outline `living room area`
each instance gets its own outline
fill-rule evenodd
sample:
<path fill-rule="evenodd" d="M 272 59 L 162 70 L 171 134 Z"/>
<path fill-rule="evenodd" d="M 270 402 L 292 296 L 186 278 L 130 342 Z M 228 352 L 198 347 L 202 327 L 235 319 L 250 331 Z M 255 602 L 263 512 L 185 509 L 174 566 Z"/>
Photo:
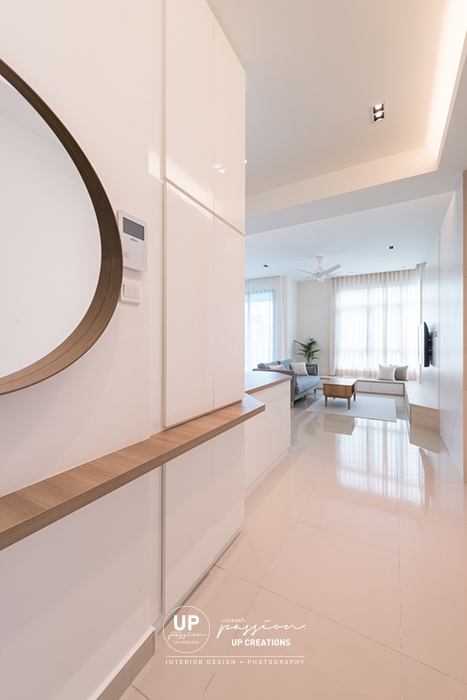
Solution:
<path fill-rule="evenodd" d="M 407 421 L 409 440 L 423 449 L 423 430 L 438 433 L 459 473 L 463 477 L 463 261 L 463 182 L 461 178 L 454 192 L 292 227 L 246 236 L 245 371 L 262 370 L 279 372 L 292 377 L 291 404 L 297 414 L 307 413 L 307 417 L 320 413 L 335 432 L 339 422 L 345 433 L 354 418 L 395 421 L 396 417 Z"/>

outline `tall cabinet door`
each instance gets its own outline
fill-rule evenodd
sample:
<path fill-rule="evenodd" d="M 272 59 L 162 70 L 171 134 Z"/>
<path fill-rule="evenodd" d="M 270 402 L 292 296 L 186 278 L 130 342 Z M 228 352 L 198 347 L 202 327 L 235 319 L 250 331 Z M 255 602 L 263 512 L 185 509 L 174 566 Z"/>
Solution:
<path fill-rule="evenodd" d="M 243 399 L 244 392 L 244 237 L 240 233 L 215 217 L 214 224 L 214 408 L 216 409 Z"/>
<path fill-rule="evenodd" d="M 218 23 L 214 20 L 214 211 L 238 230 L 244 233 L 245 205 L 245 73 L 243 68 Z"/>
<path fill-rule="evenodd" d="M 214 51 L 214 19 L 210 9 L 204 0 L 167 0 L 165 4 L 166 24 L 166 164 L 165 177 L 210 209 L 213 210 L 213 181 L 214 79 L 213 55 Z"/>
<path fill-rule="evenodd" d="M 164 362 L 165 366 L 164 409 L 164 423 L 166 427 L 185 421 L 213 410 L 213 215 L 170 185 L 166 183 L 165 212 L 165 334 Z"/>

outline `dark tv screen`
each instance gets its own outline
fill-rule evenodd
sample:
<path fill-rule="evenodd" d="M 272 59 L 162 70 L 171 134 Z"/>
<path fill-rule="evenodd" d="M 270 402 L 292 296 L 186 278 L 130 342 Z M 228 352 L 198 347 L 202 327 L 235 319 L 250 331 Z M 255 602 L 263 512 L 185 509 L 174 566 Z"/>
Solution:
<path fill-rule="evenodd" d="M 424 367 L 429 367 L 431 360 L 431 336 L 428 329 L 426 322 L 422 322 L 419 327 L 419 363 Z"/>

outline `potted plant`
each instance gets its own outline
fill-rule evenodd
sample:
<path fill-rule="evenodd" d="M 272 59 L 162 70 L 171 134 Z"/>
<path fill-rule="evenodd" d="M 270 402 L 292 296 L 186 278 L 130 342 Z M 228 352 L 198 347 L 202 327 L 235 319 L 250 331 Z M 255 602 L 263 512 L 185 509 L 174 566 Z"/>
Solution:
<path fill-rule="evenodd" d="M 320 350 L 315 339 L 310 337 L 307 342 L 304 343 L 294 340 L 294 343 L 296 343 L 300 346 L 300 350 L 297 351 L 297 354 L 303 356 L 307 363 L 312 363 L 316 356 L 317 357 Z"/>

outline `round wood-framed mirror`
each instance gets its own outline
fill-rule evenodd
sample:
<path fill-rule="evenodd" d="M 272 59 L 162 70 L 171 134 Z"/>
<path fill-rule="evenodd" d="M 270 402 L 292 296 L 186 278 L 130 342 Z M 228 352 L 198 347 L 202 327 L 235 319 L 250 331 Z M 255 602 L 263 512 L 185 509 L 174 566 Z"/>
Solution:
<path fill-rule="evenodd" d="M 121 242 L 116 219 L 109 200 L 95 171 L 82 150 L 65 126 L 45 103 L 5 62 L 0 59 L 0 75 L 28 104 L 43 121 L 58 145 L 65 150 L 77 172 L 76 178 L 89 197 L 89 209 L 95 216 L 95 246 L 100 253 L 100 260 L 94 260 L 95 278 L 89 297 L 89 307 L 86 300 L 83 311 L 77 317 L 77 323 L 58 344 L 29 364 L 14 371 L 5 372 L 0 366 L 0 394 L 10 393 L 42 381 L 58 373 L 79 359 L 98 339 L 110 321 L 118 302 L 123 272 L 123 262 Z M 11 236 L 15 234 L 5 226 L 0 236 Z M 3 335 L 3 344 L 8 342 L 8 330 Z M 8 299 L 2 299 L 1 304 L 9 304 Z M 19 324 L 22 319 L 16 319 Z M 35 292 L 28 290 L 31 295 Z"/>

